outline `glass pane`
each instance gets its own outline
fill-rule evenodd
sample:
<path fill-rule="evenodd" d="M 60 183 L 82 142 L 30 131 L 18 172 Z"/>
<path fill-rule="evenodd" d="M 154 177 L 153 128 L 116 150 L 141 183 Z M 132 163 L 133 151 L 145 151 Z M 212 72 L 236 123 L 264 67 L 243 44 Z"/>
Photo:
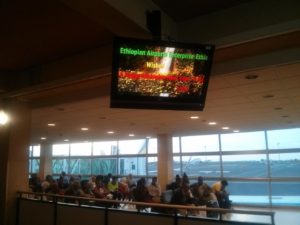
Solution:
<path fill-rule="evenodd" d="M 70 162 L 70 174 L 82 174 L 84 175 L 91 174 L 91 159 L 71 159 Z"/>
<path fill-rule="evenodd" d="M 117 159 L 92 159 L 92 174 L 97 175 L 106 175 L 109 173 L 116 175 L 117 173 Z"/>
<path fill-rule="evenodd" d="M 267 166 L 266 155 L 264 154 L 249 154 L 245 155 L 226 155 L 222 156 L 223 162 L 223 176 L 228 177 L 267 177 Z"/>
<path fill-rule="evenodd" d="M 192 176 L 215 177 L 219 177 L 221 176 L 220 169 L 220 157 L 218 156 L 186 156 L 182 157 L 182 172 L 185 172 L 188 176 Z"/>
<path fill-rule="evenodd" d="M 173 137 L 172 139 L 172 143 L 173 153 L 179 153 L 180 151 L 179 137 Z"/>
<path fill-rule="evenodd" d="M 157 154 L 157 139 L 151 138 L 153 139 L 148 139 L 148 153 L 151 154 Z"/>
<path fill-rule="evenodd" d="M 116 155 L 117 153 L 117 142 L 115 141 L 109 141 L 105 142 L 94 142 L 93 145 L 93 155 Z"/>
<path fill-rule="evenodd" d="M 271 154 L 269 155 L 271 171 L 271 176 L 274 177 L 300 177 L 300 153 L 280 153 L 276 154 Z"/>
<path fill-rule="evenodd" d="M 29 159 L 29 173 L 32 173 L 31 164 L 32 166 L 32 159 Z"/>
<path fill-rule="evenodd" d="M 120 158 L 119 161 L 119 174 L 122 175 L 126 175 L 130 174 L 135 175 L 140 175 L 145 176 L 146 174 L 146 157 L 130 157 L 126 158 Z"/>
<path fill-rule="evenodd" d="M 32 169 L 31 173 L 39 173 L 40 163 L 40 159 L 32 159 Z"/>
<path fill-rule="evenodd" d="M 221 141 L 222 151 L 232 151 L 253 150 L 265 150 L 266 148 L 265 135 L 263 131 L 259 131 L 257 132 L 237 133 L 226 134 L 222 134 L 221 137 Z"/>
<path fill-rule="evenodd" d="M 179 176 L 181 173 L 181 168 L 180 170 L 181 166 L 180 168 L 181 161 L 180 163 L 180 158 L 179 156 L 175 156 L 174 158 L 173 156 L 173 176 L 176 177 L 174 176 L 178 174 Z"/>
<path fill-rule="evenodd" d="M 182 137 L 181 140 L 182 152 L 204 152 L 219 151 L 219 142 L 218 135 L 202 135 L 200 136 L 190 136 Z"/>
<path fill-rule="evenodd" d="M 247 204 L 255 204 L 268 205 L 269 201 L 268 182 L 264 182 L 244 181 L 228 181 L 228 185 L 226 189 L 229 191 L 230 195 L 230 200 L 232 200 L 234 205 L 236 203 Z"/>
<path fill-rule="evenodd" d="M 52 162 L 52 173 L 56 174 L 60 174 L 63 171 L 67 173 L 69 173 L 68 168 L 68 164 L 69 160 L 67 159 L 53 159 Z"/>
<path fill-rule="evenodd" d="M 90 142 L 86 142 L 84 143 L 77 143 L 71 144 L 70 153 L 71 156 L 91 156 L 91 148 L 92 144 Z"/>
<path fill-rule="evenodd" d="M 146 154 L 146 147 L 147 143 L 146 139 L 142 139 L 138 140 L 129 140 L 119 141 L 119 154 Z"/>
<path fill-rule="evenodd" d="M 297 128 L 293 129 L 275 130 L 267 131 L 268 143 L 269 149 L 279 149 L 296 148 L 300 148 L 300 128 Z"/>
<path fill-rule="evenodd" d="M 157 157 L 148 157 L 147 170 L 148 168 L 148 176 L 157 176 Z"/>
<path fill-rule="evenodd" d="M 35 157 L 40 157 L 40 145 L 36 145 L 38 146 L 33 146 L 33 152 L 32 156 Z"/>
<path fill-rule="evenodd" d="M 31 145 L 29 148 L 29 157 L 32 157 L 33 151 L 33 147 Z"/>
<path fill-rule="evenodd" d="M 69 156 L 69 144 L 56 144 L 52 146 L 52 155 L 55 156 Z"/>
<path fill-rule="evenodd" d="M 289 206 L 300 206 L 300 182 L 273 182 L 271 183 L 272 191 L 272 202 L 274 205 Z"/>

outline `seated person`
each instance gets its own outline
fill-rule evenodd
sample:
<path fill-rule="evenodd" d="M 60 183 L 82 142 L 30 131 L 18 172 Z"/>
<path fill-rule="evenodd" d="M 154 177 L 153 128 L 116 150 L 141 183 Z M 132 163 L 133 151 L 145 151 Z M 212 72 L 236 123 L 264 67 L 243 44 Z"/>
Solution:
<path fill-rule="evenodd" d="M 146 186 L 146 182 L 145 178 L 140 178 L 142 179 L 138 180 L 136 188 L 133 191 L 133 193 L 134 201 L 147 202 L 151 202 L 152 198 L 152 197 L 149 193 L 148 188 Z"/>
<path fill-rule="evenodd" d="M 218 200 L 218 201 L 220 208 L 231 208 L 231 201 L 229 199 L 229 192 L 227 192 L 226 188 L 228 185 L 228 184 L 227 180 L 222 180 L 217 182 L 212 185 L 212 189 Z"/>
<path fill-rule="evenodd" d="M 204 191 L 205 191 L 208 185 L 203 181 L 203 177 L 199 176 L 196 183 L 194 183 L 191 185 L 191 189 L 193 196 L 194 196 L 196 205 L 206 205 L 206 203 L 204 199 L 203 198 Z"/>
<path fill-rule="evenodd" d="M 191 191 L 188 183 L 184 182 L 183 182 L 181 186 L 174 191 L 171 201 L 171 204 L 184 205 L 188 205 L 192 206 L 195 205 L 194 198 Z M 180 214 L 185 215 L 189 212 L 186 210 L 181 210 L 180 208 L 179 212 Z"/>
<path fill-rule="evenodd" d="M 174 190 L 180 187 L 182 181 L 181 177 L 177 174 L 175 178 L 175 181 L 167 185 L 166 188 L 168 190 Z"/>
<path fill-rule="evenodd" d="M 112 176 L 111 180 L 108 182 L 107 187 L 107 188 L 111 195 L 112 193 L 112 199 L 115 200 L 120 200 L 122 199 L 122 195 L 120 191 L 119 190 L 119 185 L 118 178 L 116 176 Z M 120 205 L 118 204 L 114 204 L 114 207 L 116 208 Z"/>
<path fill-rule="evenodd" d="M 138 180 L 136 188 L 132 190 L 133 199 L 134 201 L 145 202 L 152 202 L 152 197 L 149 193 L 148 188 L 146 186 L 146 182 L 145 178 L 140 178 L 142 179 Z M 147 208 L 148 207 L 142 206 L 140 206 L 136 205 L 136 209 L 139 211 Z"/>
<path fill-rule="evenodd" d="M 206 207 L 213 208 L 219 208 L 219 206 L 217 198 L 213 191 L 211 187 L 209 187 L 206 183 L 205 186 L 203 190 L 203 194 L 202 199 L 203 203 L 205 203 Z M 217 218 L 220 215 L 216 212 L 212 211 L 207 211 L 207 217 Z"/>
<path fill-rule="evenodd" d="M 129 200 L 130 198 L 130 193 L 127 181 L 127 179 L 128 178 L 125 177 L 121 178 L 121 179 L 118 186 L 119 186 L 119 190 L 118 190 L 122 195 L 122 199 L 125 200 Z"/>
<path fill-rule="evenodd" d="M 151 183 L 148 187 L 148 189 L 149 193 L 152 198 L 152 201 L 156 203 L 159 203 L 161 198 L 161 190 L 160 186 L 157 182 L 157 177 L 153 177 Z"/>
<path fill-rule="evenodd" d="M 105 186 L 103 182 L 103 176 L 100 176 L 100 175 L 96 177 L 96 186 L 93 190 L 93 194 L 94 194 L 96 198 L 106 198 L 109 193 L 109 192 Z"/>
<path fill-rule="evenodd" d="M 193 205 L 194 203 L 194 198 L 191 191 L 188 183 L 182 183 L 182 185 L 174 191 L 171 201 L 172 204 L 185 205 Z"/>

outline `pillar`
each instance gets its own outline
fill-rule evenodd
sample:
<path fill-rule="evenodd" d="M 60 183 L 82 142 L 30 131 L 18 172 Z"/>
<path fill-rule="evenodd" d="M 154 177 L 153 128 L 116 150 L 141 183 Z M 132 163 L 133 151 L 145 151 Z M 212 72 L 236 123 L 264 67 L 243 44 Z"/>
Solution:
<path fill-rule="evenodd" d="M 45 178 L 46 175 L 52 175 L 52 145 L 48 143 L 42 143 L 40 146 L 40 171 L 39 173 L 41 178 Z"/>
<path fill-rule="evenodd" d="M 173 164 L 172 143 L 172 136 L 168 134 L 160 134 L 157 136 L 158 146 L 158 181 L 161 186 L 162 190 L 162 191 L 166 189 L 166 185 L 172 181 L 173 179 Z"/>
<path fill-rule="evenodd" d="M 0 180 L 1 178 L 0 187 L 0 224 L 10 225 L 14 225 L 16 221 L 16 191 L 28 191 L 28 176 L 29 174 L 28 169 L 29 165 L 28 158 L 30 139 L 31 113 L 31 109 L 26 103 L 15 100 L 10 100 L 0 105 L 1 109 L 2 108 L 7 112 L 10 117 L 10 122 L 4 126 L 0 126 Z"/>

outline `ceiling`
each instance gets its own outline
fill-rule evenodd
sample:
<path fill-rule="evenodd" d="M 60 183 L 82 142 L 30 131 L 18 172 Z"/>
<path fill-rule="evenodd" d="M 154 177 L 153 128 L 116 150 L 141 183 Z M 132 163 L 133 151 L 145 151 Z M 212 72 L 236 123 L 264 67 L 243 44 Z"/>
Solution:
<path fill-rule="evenodd" d="M 276 66 L 261 70 L 256 70 L 248 72 L 216 76 L 211 76 L 204 112 L 149 110 L 117 109 L 109 108 L 109 96 L 52 106 L 33 110 L 32 117 L 32 136 L 38 138 L 43 136 L 60 141 L 70 139 L 82 141 L 96 139 L 127 138 L 132 132 L 137 138 L 154 137 L 158 134 L 168 133 L 178 135 L 202 134 L 232 132 L 235 128 L 241 131 L 254 131 L 266 129 L 275 129 L 295 127 L 300 127 L 300 65 L 295 63 L 290 65 Z M 252 80 L 244 79 L 248 75 L 257 75 L 258 79 Z M 221 130 L 222 126 L 230 126 L 230 131 Z M 48 127 L 47 123 L 57 123 L 56 127 Z M 207 124 L 212 121 L 218 122 L 213 127 Z M 88 127 L 89 131 L 80 131 L 81 127 Z M 199 119 L 193 120 L 189 117 L 198 115 Z M 106 133 L 109 131 L 115 131 L 113 135 Z"/>
<path fill-rule="evenodd" d="M 0 26 L 1 30 L 0 45 L 0 93 L 2 98 L 17 97 L 30 103 L 32 107 L 31 143 L 39 143 L 41 137 L 46 137 L 48 142 L 79 141 L 119 139 L 128 138 L 128 134 L 135 134 L 135 138 L 154 137 L 158 134 L 187 135 L 232 132 L 234 128 L 241 131 L 250 131 L 296 127 L 300 127 L 300 60 L 282 64 L 278 63 L 258 68 L 254 66 L 246 70 L 235 72 L 213 73 L 210 80 L 205 107 L 202 112 L 188 111 L 113 109 L 109 107 L 110 79 L 109 70 L 85 78 L 74 76 L 65 68 L 58 74 L 48 76 L 38 76 L 42 72 L 49 70 L 51 63 L 69 63 L 65 59 L 95 55 L 95 50 L 112 43 L 113 35 L 129 33 L 133 36 L 145 36 L 150 35 L 103 1 L 92 1 L 88 2 L 62 0 L 58 1 L 46 0 L 42 2 L 37 0 L 24 1 L 12 0 L 0 3 Z M 216 65 L 242 58 L 252 57 L 275 51 L 299 47 L 299 31 L 247 42 L 217 48 L 214 61 Z M 239 1 L 234 0 L 228 1 L 198 1 L 186 0 L 184 5 L 181 1 L 173 0 L 171 6 L 167 0 L 152 0 L 157 5 L 176 22 L 183 22 L 197 17 L 212 14 L 242 4 L 247 4 L 251 0 Z M 249 75 L 256 75 L 258 79 L 245 79 Z M 109 69 L 112 62 L 103 60 Z M 213 126 L 207 124 L 214 120 L 217 124 Z M 56 123 L 55 127 L 48 127 L 48 123 Z M 222 130 L 222 126 L 229 126 L 230 130 Z M 88 127 L 89 131 L 82 131 L 81 127 Z M 199 116 L 193 121 L 189 116 Z M 69 82 L 61 82 L 63 76 Z M 30 74 L 29 79 L 25 79 L 26 74 Z M 40 71 L 32 75 L 33 70 Z M 81 70 L 85 71 L 86 67 L 82 66 Z M 112 130 L 115 134 L 107 134 Z M 58 76 L 60 82 L 55 81 Z M 85 60 L 91 62 L 92 58 Z"/>

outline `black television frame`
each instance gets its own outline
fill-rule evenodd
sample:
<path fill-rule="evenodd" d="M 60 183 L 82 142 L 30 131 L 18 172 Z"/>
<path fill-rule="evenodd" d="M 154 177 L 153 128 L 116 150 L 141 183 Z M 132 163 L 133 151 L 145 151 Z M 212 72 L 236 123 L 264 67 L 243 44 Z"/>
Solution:
<path fill-rule="evenodd" d="M 147 109 L 177 110 L 196 111 L 202 111 L 204 108 L 211 69 L 214 51 L 215 49 L 214 45 L 204 44 L 185 43 L 170 41 L 152 40 L 121 37 L 115 37 L 113 47 L 112 71 L 111 78 L 111 84 L 110 107 L 113 108 L 124 108 Z M 204 74 L 204 80 L 202 90 L 202 95 L 194 97 L 172 97 L 150 96 L 141 96 L 137 94 L 132 93 L 122 94 L 118 91 L 118 87 L 120 62 L 120 48 L 122 45 L 141 46 L 167 47 L 171 47 L 185 49 L 189 49 L 207 55 L 207 62 L 206 62 L 203 74 Z"/>

